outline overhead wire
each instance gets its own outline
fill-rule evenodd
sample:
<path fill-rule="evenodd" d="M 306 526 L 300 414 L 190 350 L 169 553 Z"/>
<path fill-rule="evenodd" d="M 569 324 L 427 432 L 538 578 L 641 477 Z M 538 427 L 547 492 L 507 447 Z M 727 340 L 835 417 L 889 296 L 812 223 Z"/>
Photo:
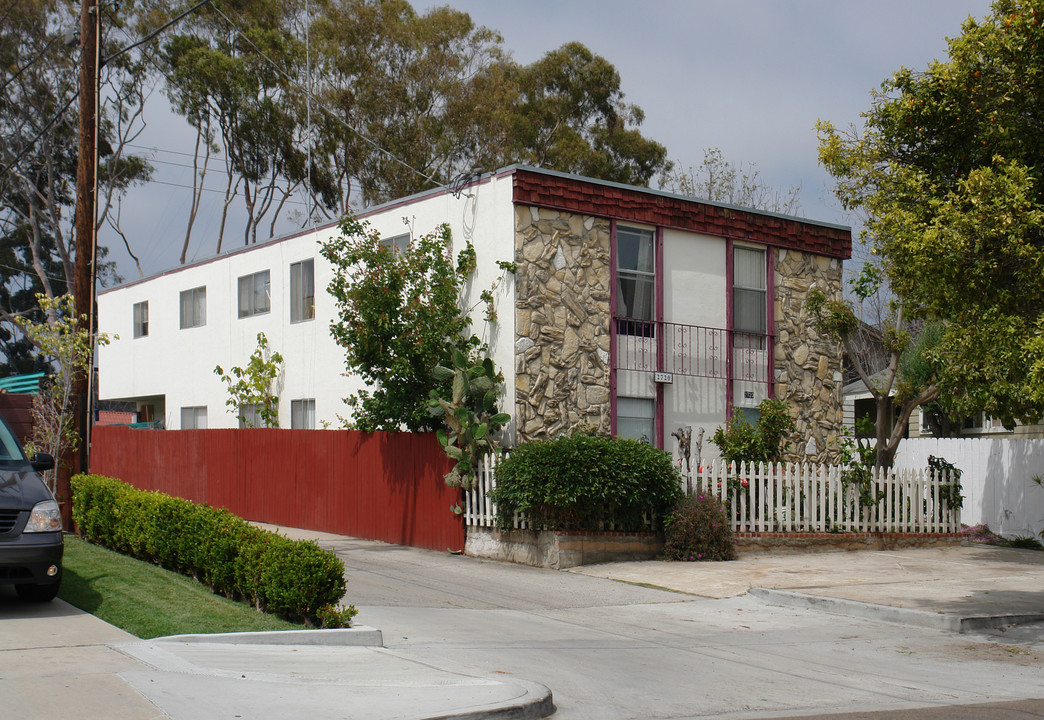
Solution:
<path fill-rule="evenodd" d="M 311 93 L 310 89 L 302 89 L 297 80 L 289 74 L 257 46 L 218 6 L 216 2 L 212 2 L 212 7 L 217 14 L 221 16 L 235 33 L 242 39 L 281 76 L 286 79 L 293 88 L 302 93 L 313 102 L 334 121 L 342 125 L 384 156 L 439 187 L 447 188 L 446 184 L 435 179 L 434 174 L 426 174 L 411 165 L 384 148 L 354 127 L 321 102 Z"/>

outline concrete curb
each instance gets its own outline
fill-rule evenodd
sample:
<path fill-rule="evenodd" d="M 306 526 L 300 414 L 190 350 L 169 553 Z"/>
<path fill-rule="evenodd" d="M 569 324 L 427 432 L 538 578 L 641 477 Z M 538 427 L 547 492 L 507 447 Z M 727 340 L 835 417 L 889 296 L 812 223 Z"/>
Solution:
<path fill-rule="evenodd" d="M 892 607 L 836 598 L 765 588 L 751 588 L 749 594 L 774 605 L 811 609 L 842 615 L 900 624 L 957 632 L 961 631 L 960 620 L 958 616 L 913 609 Z"/>
<path fill-rule="evenodd" d="M 149 642 L 166 642 L 215 643 L 245 645 L 275 645 L 384 647 L 382 630 L 366 626 L 358 625 L 351 628 L 254 632 L 175 635 L 155 638 Z"/>
<path fill-rule="evenodd" d="M 510 684 L 523 688 L 526 694 L 511 702 L 499 706 L 471 712 L 444 714 L 425 717 L 423 720 L 542 720 L 551 716 L 556 712 L 551 690 L 542 684 L 513 678 Z"/>
<path fill-rule="evenodd" d="M 896 607 L 776 589 L 752 587 L 748 593 L 773 605 L 811 609 L 847 616 L 947 631 L 957 633 L 967 633 L 1004 627 L 1044 621 L 1044 614 L 1010 615 L 967 617 L 946 613 Z"/>

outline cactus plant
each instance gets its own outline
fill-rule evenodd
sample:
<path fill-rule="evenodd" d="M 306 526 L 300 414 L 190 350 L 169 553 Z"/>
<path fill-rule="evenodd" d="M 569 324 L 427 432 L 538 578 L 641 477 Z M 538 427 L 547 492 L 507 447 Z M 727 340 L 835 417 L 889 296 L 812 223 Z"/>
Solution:
<path fill-rule="evenodd" d="M 436 436 L 447 456 L 456 461 L 452 470 L 444 476 L 447 485 L 467 489 L 472 487 L 479 463 L 484 456 L 499 452 L 499 443 L 494 437 L 504 425 L 510 421 L 510 415 L 497 411 L 501 378 L 491 358 L 486 357 L 480 361 L 472 361 L 462 350 L 456 349 L 452 354 L 452 367 L 436 366 L 432 373 L 440 388 L 431 391 L 428 404 L 431 413 L 442 420 L 444 427 L 436 432 Z M 449 388 L 449 398 L 443 397 Z"/>

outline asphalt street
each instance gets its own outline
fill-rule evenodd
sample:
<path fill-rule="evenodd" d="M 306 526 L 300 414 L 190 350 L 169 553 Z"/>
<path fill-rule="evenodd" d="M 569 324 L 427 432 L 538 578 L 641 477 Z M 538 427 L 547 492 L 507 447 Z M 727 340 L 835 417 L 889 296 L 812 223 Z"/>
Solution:
<path fill-rule="evenodd" d="M 291 633 L 289 638 L 173 638 L 141 641 L 59 601 L 39 607 L 19 602 L 12 592 L 0 592 L 0 718 L 74 717 L 188 720 L 293 718 L 373 720 L 439 718 L 537 718 L 547 716 L 553 699 L 556 720 L 619 720 L 693 718 L 816 718 L 823 720 L 943 719 L 1019 720 L 1044 717 L 1044 553 L 985 548 L 833 553 L 816 556 L 747 556 L 730 563 L 611 563 L 560 572 L 283 528 L 288 535 L 315 538 L 347 563 L 348 600 L 360 609 L 357 623 L 382 630 L 383 642 L 360 638 L 367 630 Z M 352 633 L 359 642 L 315 639 L 318 634 Z"/>
<path fill-rule="evenodd" d="M 400 655 L 445 668 L 530 680 L 551 687 L 561 720 L 715 717 L 737 719 L 884 711 L 896 717 L 913 717 L 916 708 L 926 717 L 961 717 L 959 706 L 972 706 L 963 717 L 985 717 L 984 703 L 1021 703 L 991 708 L 989 717 L 1044 717 L 1044 650 L 1040 626 L 1003 633 L 963 634 L 775 605 L 748 594 L 711 598 L 572 573 L 540 569 L 342 538 L 325 538 L 320 543 L 337 551 L 348 567 L 349 599 L 360 608 L 359 622 L 383 629 L 386 647 Z M 843 560 L 858 561 L 860 553 L 844 553 Z"/>

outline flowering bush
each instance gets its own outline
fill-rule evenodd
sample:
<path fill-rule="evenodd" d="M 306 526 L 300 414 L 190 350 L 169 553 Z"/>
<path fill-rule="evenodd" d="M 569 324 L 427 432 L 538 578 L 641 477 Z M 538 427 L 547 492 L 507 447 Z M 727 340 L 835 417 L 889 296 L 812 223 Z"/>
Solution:
<path fill-rule="evenodd" d="M 723 503 L 712 495 L 697 494 L 686 498 L 665 518 L 665 558 L 669 560 L 698 561 L 735 560 L 735 545 L 728 511 Z"/>

